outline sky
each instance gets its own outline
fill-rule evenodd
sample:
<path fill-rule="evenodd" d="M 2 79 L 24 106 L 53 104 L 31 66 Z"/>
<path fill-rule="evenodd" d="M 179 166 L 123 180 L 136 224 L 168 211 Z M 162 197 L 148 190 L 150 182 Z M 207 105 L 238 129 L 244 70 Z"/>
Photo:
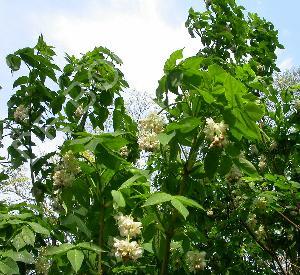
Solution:
<path fill-rule="evenodd" d="M 198 10 L 204 10 L 204 0 L 198 0 L 71 0 L 67 1 L 57 0 L 0 0 L 0 84 L 3 88 L 0 92 L 0 119 L 6 115 L 6 103 L 12 92 L 12 81 L 17 78 L 18 74 L 11 75 L 5 61 L 6 55 L 26 46 L 34 46 L 38 37 L 42 32 L 47 43 L 56 47 L 57 56 L 56 60 L 59 65 L 64 65 L 64 52 L 77 55 L 92 49 L 96 46 L 106 46 L 120 56 L 124 63 L 122 69 L 131 88 L 140 91 L 146 91 L 153 95 L 162 74 L 163 63 L 173 51 L 184 47 L 187 56 L 197 52 L 200 47 L 199 40 L 190 38 L 184 26 L 188 11 L 191 6 Z M 238 3 L 244 5 L 248 11 L 256 12 L 261 16 L 272 22 L 279 31 L 280 42 L 285 46 L 285 50 L 278 51 L 278 66 L 282 69 L 287 69 L 300 64 L 300 53 L 297 48 L 300 44 L 298 13 L 300 6 L 300 1 L 294 0 L 238 0 Z"/>

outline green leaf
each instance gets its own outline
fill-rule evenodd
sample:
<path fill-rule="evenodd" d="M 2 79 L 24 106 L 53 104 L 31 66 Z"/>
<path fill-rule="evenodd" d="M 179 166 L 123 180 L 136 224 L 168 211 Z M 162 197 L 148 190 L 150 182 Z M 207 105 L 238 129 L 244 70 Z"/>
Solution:
<path fill-rule="evenodd" d="M 142 246 L 144 250 L 149 252 L 153 254 L 154 253 L 152 245 L 152 242 L 147 242 L 149 243 L 143 243 Z"/>
<path fill-rule="evenodd" d="M 66 226 L 70 225 L 71 229 L 74 224 L 78 230 L 86 234 L 86 235 L 89 239 L 91 236 L 91 232 L 86 225 L 86 224 L 82 219 L 77 216 L 73 214 L 69 214 L 62 222 L 62 225 Z"/>
<path fill-rule="evenodd" d="M 205 158 L 204 163 L 204 168 L 208 178 L 212 179 L 214 176 L 216 172 L 219 165 L 220 149 L 218 148 L 213 148 L 215 147 L 211 148 L 210 148 Z"/>
<path fill-rule="evenodd" d="M 127 188 L 131 187 L 133 185 L 139 185 L 143 183 L 137 182 L 138 179 L 145 178 L 145 175 L 139 174 L 137 174 L 133 176 L 127 180 L 120 186 L 118 190 L 126 189 Z M 149 184 L 146 185 L 149 186 Z"/>
<path fill-rule="evenodd" d="M 67 257 L 69 260 L 75 272 L 77 273 L 81 267 L 84 258 L 84 254 L 79 250 L 74 249 L 67 252 Z"/>
<path fill-rule="evenodd" d="M 0 181 L 3 181 L 9 179 L 9 176 L 4 173 L 5 172 L 0 172 Z"/>
<path fill-rule="evenodd" d="M 172 198 L 171 203 L 178 211 L 184 218 L 185 220 L 189 214 L 189 212 L 185 206 L 178 200 L 174 198 Z"/>
<path fill-rule="evenodd" d="M 28 223 L 35 232 L 41 234 L 48 236 L 50 235 L 50 234 L 49 230 L 45 228 L 39 224 L 34 222 L 28 222 Z"/>
<path fill-rule="evenodd" d="M 22 233 L 18 234 L 13 238 L 12 243 L 13 245 L 16 249 L 18 251 L 23 248 L 26 245 L 25 240 L 24 242 L 22 235 L 20 234 Z"/>
<path fill-rule="evenodd" d="M 169 134 L 163 133 L 158 134 L 158 139 L 160 143 L 164 146 L 166 146 L 172 139 L 176 134 L 175 131 Z"/>
<path fill-rule="evenodd" d="M 101 144 L 98 144 L 96 148 L 96 152 L 101 156 L 101 161 L 104 165 L 113 170 L 118 169 L 122 161 L 123 163 L 124 161 L 124 159 L 120 157 L 111 150 L 108 149 L 108 148 Z"/>
<path fill-rule="evenodd" d="M 29 80 L 27 76 L 22 76 L 20 77 L 14 82 L 13 87 L 14 88 L 21 85 L 26 84 L 27 84 Z"/>
<path fill-rule="evenodd" d="M 174 196 L 174 198 L 175 198 L 185 205 L 187 206 L 194 207 L 199 209 L 204 210 L 204 209 L 200 204 L 193 200 L 189 198 L 182 196 Z"/>
<path fill-rule="evenodd" d="M 250 176 L 254 176 L 258 175 L 257 171 L 255 167 L 251 162 L 244 158 L 234 158 L 233 161 L 238 168 L 242 171 L 246 173 L 246 174 Z"/>
<path fill-rule="evenodd" d="M 20 233 L 25 243 L 29 245 L 34 246 L 35 240 L 35 235 L 33 231 L 31 230 L 26 226 L 24 228 L 23 226 L 21 233 Z"/>
<path fill-rule="evenodd" d="M 117 207 L 125 207 L 126 203 L 122 194 L 120 191 L 112 190 L 111 193 L 113 197 L 113 201 L 119 206 Z"/>
<path fill-rule="evenodd" d="M 17 264 L 14 260 L 10 258 L 6 258 L 5 260 L 1 261 L 0 262 L 0 270 L 3 274 L 8 275 L 19 274 L 19 269 Z"/>
<path fill-rule="evenodd" d="M 9 257 L 15 261 L 23 262 L 26 263 L 31 264 L 35 262 L 34 258 L 27 250 L 23 250 L 18 252 L 11 250 L 4 252 L 2 254 L 3 257 Z"/>
<path fill-rule="evenodd" d="M 245 110 L 250 118 L 254 120 L 255 121 L 259 120 L 263 117 L 264 113 L 264 111 L 263 107 L 255 103 L 251 102 L 250 102 L 245 105 Z"/>
<path fill-rule="evenodd" d="M 104 252 L 104 250 L 102 250 L 99 246 L 92 243 L 87 242 L 83 242 L 78 244 L 77 243 L 76 247 L 81 248 L 88 250 L 93 251 L 98 254 L 100 254 L 100 252 Z"/>
<path fill-rule="evenodd" d="M 46 254 L 47 256 L 51 256 L 65 253 L 76 246 L 72 245 L 74 244 L 64 243 L 59 246 L 47 247 Z"/>
<path fill-rule="evenodd" d="M 16 71 L 20 69 L 21 62 L 21 58 L 13 54 L 9 54 L 6 58 L 6 62 L 8 66 L 12 71 Z"/>
<path fill-rule="evenodd" d="M 145 207 L 148 206 L 152 205 L 161 204 L 168 201 L 172 200 L 173 196 L 169 194 L 162 192 L 156 192 L 158 193 L 153 193 L 146 201 L 143 206 Z"/>
<path fill-rule="evenodd" d="M 164 72 L 166 73 L 171 70 L 175 68 L 177 60 L 183 58 L 183 49 L 179 49 L 172 53 L 168 59 L 165 63 L 164 68 Z"/>
<path fill-rule="evenodd" d="M 194 117 L 188 117 L 183 119 L 178 122 L 174 122 L 169 124 L 166 128 L 168 132 L 179 129 L 181 133 L 187 133 L 191 131 L 201 124 L 201 119 Z"/>

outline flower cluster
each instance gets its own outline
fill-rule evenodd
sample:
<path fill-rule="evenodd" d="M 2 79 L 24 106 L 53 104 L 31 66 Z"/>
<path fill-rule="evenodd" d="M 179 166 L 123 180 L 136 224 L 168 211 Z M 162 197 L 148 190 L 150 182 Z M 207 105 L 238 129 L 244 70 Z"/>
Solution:
<path fill-rule="evenodd" d="M 234 165 L 233 165 L 229 172 L 226 176 L 227 181 L 230 182 L 235 182 L 239 181 L 242 176 L 242 174 L 238 168 Z"/>
<path fill-rule="evenodd" d="M 122 146 L 124 147 L 120 148 L 120 155 L 125 158 L 127 158 L 129 154 L 129 150 L 127 146 Z"/>
<path fill-rule="evenodd" d="M 294 106 L 297 111 L 300 111 L 300 99 L 296 99 L 295 101 L 294 99 Z"/>
<path fill-rule="evenodd" d="M 14 113 L 14 117 L 15 121 L 20 122 L 24 122 L 28 117 L 28 109 L 23 105 L 21 105 L 17 107 Z"/>
<path fill-rule="evenodd" d="M 45 247 L 41 247 L 39 250 L 39 253 L 37 258 L 35 262 L 35 270 L 37 274 L 43 275 L 47 275 L 51 266 L 51 262 L 49 260 L 45 255 L 46 255 L 46 249 Z"/>
<path fill-rule="evenodd" d="M 263 225 L 260 225 L 258 229 L 258 230 L 255 231 L 256 235 L 257 235 L 258 239 L 262 239 L 264 238 L 266 234 L 265 229 Z"/>
<path fill-rule="evenodd" d="M 203 252 L 195 251 L 188 251 L 186 255 L 186 263 L 190 271 L 191 272 L 195 272 L 202 270 L 206 267 L 206 263 L 205 259 L 206 255 L 206 252 L 202 251 Z"/>
<path fill-rule="evenodd" d="M 143 251 L 142 247 L 135 241 L 130 240 L 136 237 L 141 234 L 142 224 L 139 222 L 135 222 L 132 217 L 128 216 L 124 216 L 123 214 L 118 214 L 115 218 L 117 222 L 121 237 L 126 237 L 126 239 L 122 239 L 114 238 L 113 248 L 115 257 L 121 260 L 136 260 L 141 257 L 142 257 Z"/>
<path fill-rule="evenodd" d="M 257 155 L 258 154 L 258 150 L 255 144 L 251 144 L 249 147 L 250 154 L 253 155 Z"/>
<path fill-rule="evenodd" d="M 55 185 L 59 187 L 65 186 L 69 186 L 73 181 L 75 178 L 73 174 L 69 173 L 64 169 L 62 169 L 58 168 L 54 173 L 53 175 L 53 179 L 54 185 Z"/>
<path fill-rule="evenodd" d="M 141 222 L 135 222 L 132 217 L 128 216 L 124 216 L 123 214 L 119 214 L 114 218 L 118 221 L 117 222 L 119 228 L 120 234 L 122 237 L 126 237 L 128 236 L 131 238 L 133 238 L 141 234 L 142 224 Z"/>
<path fill-rule="evenodd" d="M 210 217 L 214 215 L 214 213 L 212 209 L 211 209 L 207 211 L 207 216 L 211 216 Z"/>
<path fill-rule="evenodd" d="M 69 151 L 63 156 L 62 160 L 63 160 L 61 165 L 57 166 L 57 167 L 53 175 L 53 179 L 54 185 L 58 186 L 59 187 L 68 186 L 74 181 L 75 177 L 75 175 L 79 173 L 80 172 L 80 168 L 77 161 L 75 157 L 71 151 Z"/>
<path fill-rule="evenodd" d="M 138 143 L 141 149 L 147 151 L 155 151 L 159 146 L 159 141 L 157 135 L 163 131 L 164 124 L 163 121 L 160 116 L 159 116 L 155 113 L 151 113 L 147 118 L 140 120 L 139 125 L 140 131 L 139 136 Z"/>
<path fill-rule="evenodd" d="M 95 156 L 91 151 L 87 150 L 85 152 L 84 150 L 81 154 L 85 159 L 92 163 L 96 162 L 95 161 Z"/>
<path fill-rule="evenodd" d="M 219 122 L 221 123 L 215 123 L 213 119 L 211 118 L 207 118 L 206 121 L 206 125 L 204 129 L 204 133 L 205 133 L 207 139 L 211 141 L 210 148 L 213 147 L 223 147 L 225 146 L 227 142 L 226 137 L 226 130 L 228 127 L 228 125 L 224 123 L 224 121 Z"/>
<path fill-rule="evenodd" d="M 63 164 L 66 170 L 71 173 L 76 175 L 77 174 L 80 172 L 80 167 L 78 165 L 77 159 L 75 157 L 72 151 L 68 151 L 63 157 Z"/>
<path fill-rule="evenodd" d="M 83 115 L 84 111 L 83 106 L 82 104 L 78 106 L 75 111 L 75 115 L 78 119 L 79 118 Z"/>
<path fill-rule="evenodd" d="M 266 167 L 266 157 L 263 155 L 262 155 L 259 157 L 259 161 L 258 166 L 260 170 L 264 170 Z"/>
<path fill-rule="evenodd" d="M 267 205 L 267 201 L 266 197 L 260 196 L 256 201 L 256 207 L 259 209 L 265 209 Z"/>
<path fill-rule="evenodd" d="M 135 241 L 130 241 L 126 239 L 125 240 L 121 240 L 116 238 L 114 238 L 114 242 L 113 246 L 115 251 L 114 253 L 116 257 L 117 258 L 123 260 L 134 260 L 134 261 L 141 257 L 142 257 L 143 251 L 142 247 Z"/>

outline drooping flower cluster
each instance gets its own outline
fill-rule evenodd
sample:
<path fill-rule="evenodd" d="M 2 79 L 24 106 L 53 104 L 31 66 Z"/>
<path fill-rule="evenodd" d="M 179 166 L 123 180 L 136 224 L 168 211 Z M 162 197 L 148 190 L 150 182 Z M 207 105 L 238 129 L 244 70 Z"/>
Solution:
<path fill-rule="evenodd" d="M 59 187 L 68 186 L 74 181 L 76 174 L 80 173 L 80 168 L 76 159 L 74 155 L 71 151 L 69 151 L 63 156 L 62 160 L 62 164 L 57 166 L 53 175 L 53 179 L 54 185 L 58 186 Z"/>
<path fill-rule="evenodd" d="M 207 212 L 207 216 L 211 216 L 210 217 L 214 215 L 214 213 L 212 209 L 209 209 Z"/>
<path fill-rule="evenodd" d="M 256 203 L 256 207 L 259 209 L 265 209 L 267 205 L 267 201 L 266 197 L 262 196 L 261 195 L 258 199 L 257 197 Z"/>
<path fill-rule="evenodd" d="M 59 187 L 65 186 L 69 186 L 73 181 L 75 178 L 73 174 L 69 173 L 64 169 L 61 169 L 57 168 L 59 169 L 55 171 L 53 175 L 53 179 L 54 185 L 58 186 Z"/>
<path fill-rule="evenodd" d="M 82 104 L 78 106 L 75 111 L 75 115 L 78 119 L 79 118 L 83 115 L 84 111 L 83 105 Z"/>
<path fill-rule="evenodd" d="M 226 176 L 227 181 L 230 182 L 235 182 L 239 181 L 242 176 L 242 174 L 238 168 L 234 165 L 233 165 L 229 172 Z"/>
<path fill-rule="evenodd" d="M 195 272 L 202 270 L 206 267 L 206 260 L 205 262 L 206 252 L 204 251 L 200 252 L 196 250 L 194 251 L 188 251 L 186 255 L 186 263 L 190 271 L 191 272 Z"/>
<path fill-rule="evenodd" d="M 131 238 L 133 238 L 141 234 L 142 224 L 141 222 L 135 222 L 132 217 L 128 216 L 124 216 L 123 214 L 119 214 L 114 218 L 118 221 L 117 222 L 119 228 L 120 234 L 122 237 L 126 237 L 128 236 Z"/>
<path fill-rule="evenodd" d="M 114 242 L 113 246 L 115 250 L 115 252 L 114 253 L 116 258 L 126 261 L 127 260 L 134 260 L 134 261 L 141 257 L 142 257 L 143 251 L 142 247 L 135 241 L 130 241 L 126 239 L 125 240 L 114 238 Z"/>
<path fill-rule="evenodd" d="M 140 130 L 139 135 L 138 143 L 140 147 L 140 149 L 151 152 L 156 150 L 159 146 L 159 141 L 157 135 L 163 131 L 164 125 L 163 121 L 160 116 L 159 116 L 155 113 L 151 113 L 147 118 L 140 120 L 139 125 Z"/>
<path fill-rule="evenodd" d="M 129 153 L 129 150 L 127 146 L 123 146 L 120 150 L 120 155 L 125 158 L 127 158 Z"/>
<path fill-rule="evenodd" d="M 259 157 L 259 161 L 258 166 L 260 170 L 264 170 L 266 167 L 266 157 L 263 155 L 262 155 Z"/>
<path fill-rule="evenodd" d="M 118 214 L 115 218 L 117 222 L 121 237 L 127 237 L 124 239 L 114 238 L 113 248 L 113 252 L 116 258 L 126 261 L 127 260 L 136 260 L 141 257 L 142 257 L 143 251 L 142 247 L 135 241 L 130 240 L 136 237 L 141 234 L 142 224 L 139 222 L 135 222 L 131 216 L 125 216 L 122 214 Z"/>
<path fill-rule="evenodd" d="M 249 148 L 250 154 L 255 155 L 257 155 L 258 154 L 258 150 L 255 144 L 251 144 Z"/>
<path fill-rule="evenodd" d="M 91 151 L 87 150 L 85 152 L 84 150 L 81 154 L 85 159 L 92 163 L 96 162 L 95 161 L 95 156 Z"/>
<path fill-rule="evenodd" d="M 263 225 L 260 225 L 259 227 L 255 232 L 259 240 L 260 239 L 264 239 L 264 238 L 266 235 L 265 229 Z"/>
<path fill-rule="evenodd" d="M 51 266 L 51 261 L 45 256 L 46 254 L 46 249 L 47 248 L 43 247 L 39 249 L 39 253 L 37 258 L 35 262 L 35 270 L 38 275 L 47 275 Z"/>
<path fill-rule="evenodd" d="M 300 99 L 296 99 L 295 101 L 294 99 L 294 106 L 297 111 L 300 111 Z"/>
<path fill-rule="evenodd" d="M 24 122 L 28 117 L 28 109 L 23 105 L 19 105 L 16 109 L 14 113 L 14 117 L 15 121 L 20 122 Z"/>
<path fill-rule="evenodd" d="M 278 145 L 276 141 L 273 140 L 270 145 L 270 151 L 275 151 L 273 150 L 277 149 Z"/>
<path fill-rule="evenodd" d="M 206 120 L 206 124 L 204 129 L 204 133 L 205 133 L 207 139 L 211 141 L 209 148 L 214 147 L 223 147 L 225 146 L 227 142 L 226 137 L 226 131 L 228 127 L 228 125 L 224 123 L 224 121 L 219 122 L 221 123 L 215 123 L 213 119 L 211 118 L 207 118 Z"/>

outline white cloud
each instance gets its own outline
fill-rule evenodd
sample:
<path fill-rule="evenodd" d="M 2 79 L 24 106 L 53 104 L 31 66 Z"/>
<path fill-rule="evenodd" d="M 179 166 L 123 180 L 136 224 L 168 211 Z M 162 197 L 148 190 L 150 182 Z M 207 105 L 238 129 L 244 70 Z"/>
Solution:
<path fill-rule="evenodd" d="M 285 59 L 279 64 L 279 66 L 280 70 L 284 70 L 282 71 L 290 69 L 294 66 L 293 58 L 289 57 Z"/>
<path fill-rule="evenodd" d="M 175 26 L 168 24 L 160 14 L 161 0 L 111 0 L 105 4 L 101 1 L 87 2 L 85 7 L 86 11 L 79 16 L 72 14 L 54 14 L 34 15 L 33 24 L 36 24 L 38 19 L 43 28 L 43 32 L 48 41 L 62 49 L 64 51 L 73 54 L 78 54 L 93 49 L 93 47 L 101 45 L 109 48 L 122 58 L 124 64 L 123 71 L 131 87 L 140 90 L 144 90 L 153 93 L 157 85 L 157 82 L 162 75 L 162 70 L 164 62 L 173 51 L 180 48 L 186 47 L 186 54 L 196 53 L 200 46 L 200 41 L 195 39 L 191 39 L 188 34 L 183 22 L 181 26 Z"/>

